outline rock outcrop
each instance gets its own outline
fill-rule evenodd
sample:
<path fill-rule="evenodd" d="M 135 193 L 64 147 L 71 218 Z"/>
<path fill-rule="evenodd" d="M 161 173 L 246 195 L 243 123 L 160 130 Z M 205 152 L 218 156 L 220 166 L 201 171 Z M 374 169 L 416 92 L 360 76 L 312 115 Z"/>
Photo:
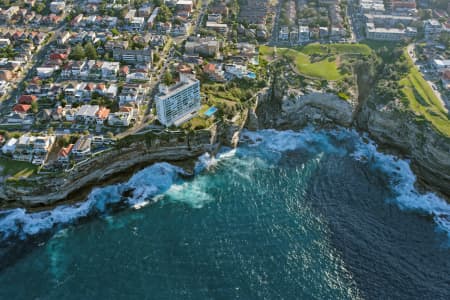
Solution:
<path fill-rule="evenodd" d="M 182 132 L 167 134 L 159 136 L 150 132 L 131 136 L 113 149 L 90 159 L 84 163 L 80 163 L 70 171 L 47 175 L 39 174 L 28 179 L 24 179 L 18 182 L 11 182 L 0 185 L 0 198 L 5 206 L 15 205 L 32 207 L 34 206 L 49 205 L 68 198 L 74 193 L 88 186 L 97 185 L 114 176 L 138 165 L 145 166 L 153 162 L 164 161 L 172 162 L 185 160 L 194 158 L 206 152 L 215 150 L 220 144 L 217 137 L 212 134 L 213 130 L 205 130 L 186 135 Z"/>
<path fill-rule="evenodd" d="M 417 120 L 415 115 L 408 111 L 404 111 L 400 110 L 393 105 L 381 105 L 373 98 L 370 96 L 362 106 L 356 120 L 358 128 L 369 133 L 372 138 L 380 144 L 394 149 L 411 158 L 412 167 L 420 181 L 435 190 L 440 192 L 448 197 L 450 196 L 450 139 L 439 133 L 426 122 L 421 122 Z"/>
<path fill-rule="evenodd" d="M 402 108 L 393 101 L 388 104 L 383 104 L 372 96 L 372 89 L 373 83 L 369 77 L 362 74 L 358 79 L 358 99 L 346 101 L 333 94 L 316 92 L 301 94 L 287 95 L 288 88 L 275 81 L 266 93 L 259 96 L 255 109 L 248 114 L 247 127 L 252 130 L 265 128 L 286 129 L 298 129 L 310 124 L 321 126 L 337 125 L 347 127 L 353 127 L 361 131 L 366 132 L 379 144 L 411 159 L 412 167 L 420 182 L 450 198 L 450 139 L 435 131 L 426 121 L 420 122 L 414 114 L 408 110 Z"/>

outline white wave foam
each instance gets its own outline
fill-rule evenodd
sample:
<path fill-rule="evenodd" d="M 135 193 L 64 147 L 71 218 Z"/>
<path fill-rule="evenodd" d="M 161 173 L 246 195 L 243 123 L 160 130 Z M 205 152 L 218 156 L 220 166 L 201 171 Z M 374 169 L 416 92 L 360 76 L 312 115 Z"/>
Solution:
<path fill-rule="evenodd" d="M 73 205 L 62 205 L 48 211 L 29 213 L 24 209 L 14 209 L 3 212 L 0 218 L 0 238 L 4 239 L 16 234 L 22 239 L 29 235 L 33 235 L 51 229 L 58 224 L 69 224 L 83 217 L 93 214 L 104 213 L 107 209 L 108 205 L 123 201 L 122 192 L 128 190 L 133 190 L 132 196 L 128 200 L 128 204 L 137 208 L 142 208 L 152 197 L 169 189 L 179 174 L 184 172 L 182 169 L 171 165 L 167 163 L 157 163 L 137 173 L 126 183 L 108 186 L 94 189 L 89 195 L 87 200 Z"/>
<path fill-rule="evenodd" d="M 343 154 L 348 152 L 341 145 L 335 145 L 336 142 L 351 142 L 356 147 L 351 155 L 356 159 L 373 165 L 389 177 L 392 189 L 396 196 L 393 200 L 401 209 L 425 212 L 433 217 L 439 229 L 445 231 L 450 238 L 450 205 L 432 193 L 419 193 L 414 186 L 416 179 L 409 165 L 408 161 L 399 159 L 393 156 L 377 152 L 377 146 L 372 142 L 365 143 L 362 137 L 352 130 L 318 131 L 310 127 L 300 132 L 267 130 L 256 132 L 244 131 L 243 136 L 248 142 L 246 147 L 253 153 L 243 149 L 226 149 L 215 157 L 206 154 L 200 157 L 196 166 L 196 173 L 214 166 L 219 162 L 227 160 L 235 156 L 238 150 L 243 156 L 256 154 L 260 151 L 264 151 L 271 156 L 280 157 L 280 153 L 298 149 L 303 149 L 317 153 L 325 152 Z M 86 201 L 72 205 L 65 205 L 57 207 L 50 211 L 30 213 L 23 209 L 16 209 L 0 212 L 0 238 L 6 238 L 12 235 L 17 235 L 23 238 L 52 228 L 58 224 L 67 224 L 75 221 L 90 214 L 104 213 L 109 205 L 123 201 L 122 195 L 124 191 L 132 191 L 132 195 L 125 201 L 132 207 L 139 209 L 151 202 L 163 197 L 163 193 L 170 199 L 187 203 L 194 207 L 202 207 L 207 203 L 214 200 L 212 196 L 207 193 L 205 182 L 201 175 L 191 182 L 177 183 L 178 175 L 185 171 L 167 163 L 157 163 L 137 173 L 126 183 L 99 188 L 93 190 Z M 230 165 L 237 174 L 246 180 L 251 180 L 249 169 L 254 168 L 268 167 L 265 154 L 263 159 L 259 159 L 256 155 L 254 160 L 235 165 L 232 160 Z M 242 172 L 243 167 L 247 172 Z"/>
<path fill-rule="evenodd" d="M 440 230 L 445 231 L 450 239 L 450 206 L 447 202 L 431 192 L 421 193 L 415 188 L 416 177 L 412 171 L 407 160 L 399 159 L 395 156 L 378 152 L 376 144 L 372 141 L 365 143 L 359 138 L 355 152 L 351 155 L 356 159 L 371 164 L 389 177 L 392 189 L 396 196 L 391 201 L 397 204 L 402 210 L 417 211 L 433 216 L 435 222 Z"/>
<path fill-rule="evenodd" d="M 225 147 L 221 149 L 221 151 L 215 156 L 213 156 L 209 153 L 205 153 L 199 157 L 196 163 L 194 168 L 195 174 L 198 174 L 205 170 L 211 170 L 212 168 L 217 166 L 220 161 L 226 160 L 231 158 L 235 156 L 236 152 L 236 149 L 232 149 L 227 147 Z"/>
<path fill-rule="evenodd" d="M 185 182 L 181 184 L 176 184 L 172 185 L 168 191 L 164 195 L 170 200 L 174 202 L 178 202 L 185 203 L 189 205 L 194 208 L 202 208 L 206 204 L 213 201 L 214 199 L 211 195 L 206 192 L 207 185 L 206 187 L 207 182 L 203 178 L 199 178 L 194 181 L 190 182 Z"/>
<path fill-rule="evenodd" d="M 341 146 L 334 145 L 333 140 L 337 142 L 349 142 L 354 145 L 355 149 L 350 155 L 360 161 L 370 164 L 388 176 L 392 190 L 396 195 L 394 199 L 387 200 L 397 204 L 400 209 L 407 211 L 418 211 L 432 216 L 439 230 L 446 232 L 450 241 L 450 206 L 447 202 L 431 192 L 423 193 L 419 192 L 415 187 L 416 177 L 410 168 L 409 161 L 401 159 L 392 155 L 382 153 L 377 151 L 377 145 L 365 135 L 360 135 L 354 130 L 343 129 L 327 131 L 319 130 L 310 127 L 298 132 L 292 131 L 286 131 L 266 130 L 255 132 L 244 132 L 245 139 L 250 140 L 249 147 L 262 147 L 281 152 L 299 149 L 304 149 L 316 152 L 322 151 L 328 153 L 346 154 L 346 150 Z"/>

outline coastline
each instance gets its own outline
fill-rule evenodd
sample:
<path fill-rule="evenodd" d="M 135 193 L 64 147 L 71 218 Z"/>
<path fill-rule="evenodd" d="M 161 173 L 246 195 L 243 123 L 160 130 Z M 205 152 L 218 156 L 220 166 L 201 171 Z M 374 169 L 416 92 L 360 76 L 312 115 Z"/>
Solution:
<path fill-rule="evenodd" d="M 168 162 L 183 166 L 185 170 L 192 171 L 193 160 L 205 153 L 215 154 L 222 145 L 236 147 L 240 138 L 240 133 L 244 127 L 252 131 L 272 128 L 278 130 L 297 130 L 313 124 L 316 128 L 332 128 L 341 127 L 354 129 L 360 133 L 365 133 L 377 143 L 380 151 L 411 160 L 410 164 L 416 176 L 416 186 L 422 191 L 432 191 L 450 203 L 450 194 L 446 189 L 445 178 L 430 177 L 430 168 L 441 162 L 437 154 L 426 158 L 427 152 L 416 145 L 414 139 L 408 139 L 408 135 L 415 134 L 419 129 L 423 130 L 425 138 L 431 141 L 429 148 L 433 147 L 434 153 L 445 152 L 446 144 L 442 145 L 436 142 L 440 137 L 429 127 L 419 127 L 409 120 L 410 116 L 406 113 L 400 118 L 393 118 L 399 113 L 395 111 L 378 111 L 371 96 L 358 94 L 358 101 L 347 102 L 332 94 L 326 93 L 317 93 L 294 98 L 286 96 L 285 90 L 280 89 L 280 86 L 275 85 L 263 90 L 254 97 L 253 107 L 241 112 L 241 124 L 217 123 L 208 129 L 191 133 L 177 132 L 166 133 L 162 136 L 151 132 L 129 136 L 129 140 L 122 142 L 122 146 L 92 160 L 83 168 L 74 171 L 65 178 L 38 178 L 34 183 L 35 189 L 12 188 L 8 191 L 4 186 L 0 188 L 0 199 L 4 199 L 0 210 L 19 207 L 34 210 L 50 208 L 63 204 L 81 202 L 95 188 L 122 181 L 130 177 L 132 173 L 156 162 Z M 393 131 L 400 122 L 405 133 Z M 424 164 L 431 162 L 429 168 L 424 170 Z M 446 174 L 445 163 L 440 172 Z M 43 189 L 37 188 L 44 185 Z M 362 81 L 358 86 L 366 82 Z"/>

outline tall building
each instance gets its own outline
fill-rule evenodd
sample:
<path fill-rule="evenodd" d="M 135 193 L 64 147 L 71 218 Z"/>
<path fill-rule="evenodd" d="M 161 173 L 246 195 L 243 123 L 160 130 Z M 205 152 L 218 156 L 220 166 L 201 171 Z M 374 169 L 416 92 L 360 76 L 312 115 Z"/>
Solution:
<path fill-rule="evenodd" d="M 170 87 L 163 84 L 159 84 L 159 92 L 155 97 L 157 113 L 159 121 L 165 126 L 169 126 L 173 125 L 178 126 L 195 116 L 201 105 L 200 98 L 200 82 L 189 74 L 179 73 L 180 81 Z"/>

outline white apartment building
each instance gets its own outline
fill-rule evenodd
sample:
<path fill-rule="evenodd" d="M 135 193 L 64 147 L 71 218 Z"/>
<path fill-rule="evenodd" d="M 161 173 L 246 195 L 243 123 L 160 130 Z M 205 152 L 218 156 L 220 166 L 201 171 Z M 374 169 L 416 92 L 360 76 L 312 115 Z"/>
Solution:
<path fill-rule="evenodd" d="M 196 79 L 186 74 L 180 73 L 180 81 L 172 86 L 168 86 L 161 84 L 159 86 L 159 92 L 155 97 L 157 113 L 159 121 L 165 126 L 169 126 L 173 125 L 178 126 L 195 116 L 201 105 L 200 98 L 200 82 Z"/>
<path fill-rule="evenodd" d="M 374 40 L 394 41 L 398 41 L 407 38 L 411 38 L 417 35 L 417 29 L 413 27 L 407 27 L 406 29 L 390 28 L 386 28 L 382 27 L 376 28 L 373 23 L 366 23 L 366 35 L 367 39 Z"/>

